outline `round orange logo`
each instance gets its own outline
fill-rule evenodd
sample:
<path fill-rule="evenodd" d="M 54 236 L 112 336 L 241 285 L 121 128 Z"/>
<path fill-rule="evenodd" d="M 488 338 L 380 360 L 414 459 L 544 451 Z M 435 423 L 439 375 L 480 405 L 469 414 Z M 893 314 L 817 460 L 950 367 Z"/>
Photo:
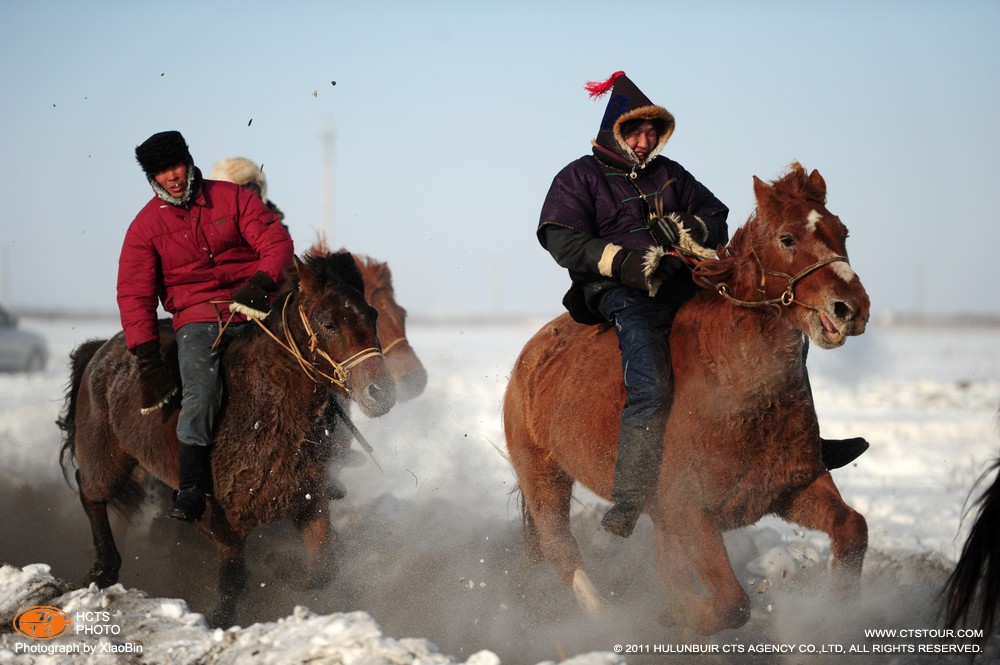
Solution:
<path fill-rule="evenodd" d="M 72 625 L 72 621 L 69 615 L 61 609 L 51 606 L 32 606 L 21 611 L 13 618 L 13 627 L 21 635 L 32 640 L 51 640 L 67 633 Z"/>

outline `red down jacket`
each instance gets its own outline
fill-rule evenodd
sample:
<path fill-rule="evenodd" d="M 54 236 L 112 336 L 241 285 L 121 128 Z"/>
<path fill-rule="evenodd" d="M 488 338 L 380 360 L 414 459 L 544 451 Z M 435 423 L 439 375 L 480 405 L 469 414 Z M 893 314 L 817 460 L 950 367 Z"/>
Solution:
<path fill-rule="evenodd" d="M 154 196 L 137 215 L 128 228 L 120 255 L 117 285 L 117 300 L 127 345 L 130 350 L 145 342 L 158 339 L 157 307 L 160 299 L 165 310 L 173 315 L 174 330 L 188 323 L 217 320 L 216 308 L 210 301 L 230 299 L 234 291 L 258 271 L 265 271 L 279 286 L 283 280 L 283 272 L 292 262 L 293 244 L 287 230 L 255 194 L 235 184 L 204 179 L 199 191 L 187 206 L 182 207 L 169 204 Z M 223 317 L 228 316 L 228 306 L 219 305 Z M 245 320 L 238 315 L 233 321 Z"/>

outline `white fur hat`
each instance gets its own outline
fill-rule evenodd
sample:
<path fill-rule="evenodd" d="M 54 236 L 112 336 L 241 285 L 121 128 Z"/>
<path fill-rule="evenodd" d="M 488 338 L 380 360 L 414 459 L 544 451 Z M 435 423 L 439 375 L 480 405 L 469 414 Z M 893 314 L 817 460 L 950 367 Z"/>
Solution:
<path fill-rule="evenodd" d="M 267 202 L 266 179 L 262 171 L 255 162 L 243 157 L 235 157 L 222 159 L 215 163 L 209 179 L 231 182 L 244 186 L 255 186 L 262 201 Z"/>

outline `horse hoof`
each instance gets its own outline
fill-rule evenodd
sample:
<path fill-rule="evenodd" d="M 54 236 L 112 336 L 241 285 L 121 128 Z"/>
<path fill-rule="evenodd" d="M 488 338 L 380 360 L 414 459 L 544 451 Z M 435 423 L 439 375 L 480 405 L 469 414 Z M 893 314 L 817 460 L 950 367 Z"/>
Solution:
<path fill-rule="evenodd" d="M 574 572 L 572 586 L 575 595 L 579 605 L 589 615 L 593 617 L 599 616 L 603 610 L 604 602 L 600 595 L 583 569 L 577 568 Z"/>
<path fill-rule="evenodd" d="M 106 588 L 116 583 L 118 579 L 118 570 L 106 570 L 95 565 L 87 574 L 85 578 L 84 584 L 89 587 L 92 583 L 97 585 L 100 588 Z"/>
<path fill-rule="evenodd" d="M 324 571 L 320 571 L 312 574 L 308 577 L 305 583 L 305 589 L 314 590 L 324 588 L 332 582 L 336 576 L 333 572 Z"/>
<path fill-rule="evenodd" d="M 233 626 L 233 608 L 218 606 L 206 616 L 206 620 L 209 626 L 213 628 L 220 628 L 225 629 Z"/>
<path fill-rule="evenodd" d="M 319 589 L 324 588 L 334 581 L 338 573 L 338 564 L 336 558 L 332 552 L 326 551 L 317 561 L 312 563 L 309 567 L 309 574 L 305 583 L 307 589 Z"/>
<path fill-rule="evenodd" d="M 658 623 L 665 627 L 674 627 L 678 625 L 678 623 L 675 619 L 670 607 L 669 606 L 662 608 L 658 615 Z"/>

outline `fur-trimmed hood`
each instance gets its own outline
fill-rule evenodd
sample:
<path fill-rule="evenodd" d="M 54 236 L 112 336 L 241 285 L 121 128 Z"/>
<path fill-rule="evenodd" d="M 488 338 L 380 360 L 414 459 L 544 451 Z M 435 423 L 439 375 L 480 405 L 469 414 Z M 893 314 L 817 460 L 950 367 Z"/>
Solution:
<path fill-rule="evenodd" d="M 223 158 L 215 163 L 208 179 L 230 182 L 254 189 L 262 201 L 267 201 L 267 186 L 266 179 L 261 168 L 253 161 L 244 157 Z"/>
<path fill-rule="evenodd" d="M 674 116 L 665 108 L 652 103 L 624 73 L 619 71 L 605 81 L 588 83 L 585 87 L 593 98 L 599 97 L 606 93 L 611 92 L 598 135 L 592 142 L 596 146 L 602 147 L 620 155 L 634 168 L 642 169 L 656 157 L 667 143 L 675 128 Z M 649 120 L 658 126 L 658 142 L 644 161 L 640 162 L 634 151 L 626 143 L 622 129 L 623 125 L 634 120 Z"/>

